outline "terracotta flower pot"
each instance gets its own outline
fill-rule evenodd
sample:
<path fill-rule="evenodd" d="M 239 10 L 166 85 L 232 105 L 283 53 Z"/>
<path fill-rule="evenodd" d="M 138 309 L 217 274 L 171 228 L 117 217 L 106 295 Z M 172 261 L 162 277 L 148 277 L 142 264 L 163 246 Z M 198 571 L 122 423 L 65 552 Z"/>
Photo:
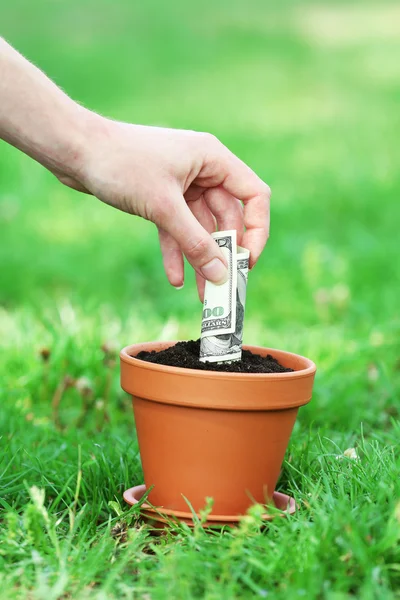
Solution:
<path fill-rule="evenodd" d="M 135 420 L 146 487 L 154 486 L 147 500 L 152 504 L 169 510 L 188 513 L 187 498 L 196 512 L 204 507 L 206 497 L 212 497 L 214 501 L 212 515 L 241 515 L 255 502 L 264 504 L 273 496 L 282 463 L 299 407 L 310 401 L 316 368 L 313 362 L 301 356 L 277 350 L 251 346 L 245 347 L 262 355 L 272 354 L 282 365 L 293 368 L 294 372 L 271 374 L 249 374 L 203 371 L 171 367 L 146 362 L 135 358 L 140 351 L 163 350 L 176 342 L 153 342 L 129 346 L 121 351 L 121 384 L 123 389 L 132 395 Z"/>

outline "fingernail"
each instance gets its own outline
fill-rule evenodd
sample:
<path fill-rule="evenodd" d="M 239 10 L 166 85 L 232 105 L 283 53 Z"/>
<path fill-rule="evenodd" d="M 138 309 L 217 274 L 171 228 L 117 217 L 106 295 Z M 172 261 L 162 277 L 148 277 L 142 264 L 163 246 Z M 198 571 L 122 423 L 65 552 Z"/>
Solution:
<path fill-rule="evenodd" d="M 201 268 L 201 272 L 204 277 L 208 280 L 215 284 L 220 285 L 226 282 L 228 278 L 228 270 L 219 258 L 215 258 Z"/>
<path fill-rule="evenodd" d="M 183 284 L 179 286 L 174 286 L 176 290 L 181 290 L 184 286 L 184 284 Z"/>

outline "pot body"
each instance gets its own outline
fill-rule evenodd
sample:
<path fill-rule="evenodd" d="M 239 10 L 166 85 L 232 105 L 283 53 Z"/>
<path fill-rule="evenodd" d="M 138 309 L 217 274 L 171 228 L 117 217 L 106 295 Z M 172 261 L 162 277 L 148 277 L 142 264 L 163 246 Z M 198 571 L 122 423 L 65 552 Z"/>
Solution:
<path fill-rule="evenodd" d="M 180 511 L 190 511 L 187 500 L 196 512 L 203 508 L 208 496 L 214 499 L 212 514 L 229 515 L 243 514 L 254 502 L 265 503 L 272 497 L 299 407 L 310 400 L 316 366 L 304 357 L 276 350 L 254 347 L 246 347 L 260 354 L 273 354 L 283 365 L 296 369 L 291 373 L 267 374 L 241 374 L 191 370 L 152 364 L 133 358 L 141 350 L 161 350 L 176 342 L 162 343 L 132 345 L 121 352 L 121 382 L 123 389 L 132 395 L 136 426 L 146 487 L 154 486 L 148 498 L 153 505 Z"/>

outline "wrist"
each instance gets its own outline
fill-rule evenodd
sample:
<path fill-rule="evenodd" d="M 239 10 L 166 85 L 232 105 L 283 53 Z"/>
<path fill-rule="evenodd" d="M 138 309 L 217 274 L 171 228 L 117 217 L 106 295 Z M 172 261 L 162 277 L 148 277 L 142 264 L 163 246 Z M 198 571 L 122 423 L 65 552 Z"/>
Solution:
<path fill-rule="evenodd" d="M 86 163 L 91 137 L 92 122 L 94 114 L 77 103 L 70 101 L 71 103 L 66 113 L 62 115 L 59 124 L 59 132 L 57 136 L 57 128 L 56 126 L 54 144 L 44 155 L 40 161 L 50 170 L 58 174 L 62 174 L 80 181 Z"/>
<path fill-rule="evenodd" d="M 85 185 L 89 182 L 92 167 L 95 160 L 95 154 L 102 146 L 107 147 L 106 141 L 108 134 L 108 119 L 82 107 L 77 104 L 77 111 L 74 120 L 74 125 L 69 133 L 65 150 L 64 172 Z"/>

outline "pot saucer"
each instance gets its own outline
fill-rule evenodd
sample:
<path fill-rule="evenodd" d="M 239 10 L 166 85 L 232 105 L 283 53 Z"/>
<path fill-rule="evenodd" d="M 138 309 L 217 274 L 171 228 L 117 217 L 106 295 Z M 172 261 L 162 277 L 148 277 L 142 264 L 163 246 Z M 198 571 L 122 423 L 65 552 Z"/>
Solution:
<path fill-rule="evenodd" d="M 178 511 L 161 507 L 154 507 L 145 502 L 141 506 L 141 513 L 147 520 L 152 522 L 157 527 L 163 527 L 172 521 L 177 520 L 185 523 L 190 526 L 194 525 L 192 512 L 188 512 Z M 266 512 L 262 517 L 263 521 L 269 521 L 277 517 L 285 517 L 292 514 L 296 511 L 297 507 L 293 498 L 285 494 L 274 491 L 272 499 L 276 510 L 270 513 Z M 245 515 L 218 515 L 210 514 L 203 526 L 234 526 L 238 524 Z M 132 506 L 138 504 L 146 491 L 146 486 L 143 484 L 130 488 L 124 492 L 123 497 L 126 503 Z"/>

